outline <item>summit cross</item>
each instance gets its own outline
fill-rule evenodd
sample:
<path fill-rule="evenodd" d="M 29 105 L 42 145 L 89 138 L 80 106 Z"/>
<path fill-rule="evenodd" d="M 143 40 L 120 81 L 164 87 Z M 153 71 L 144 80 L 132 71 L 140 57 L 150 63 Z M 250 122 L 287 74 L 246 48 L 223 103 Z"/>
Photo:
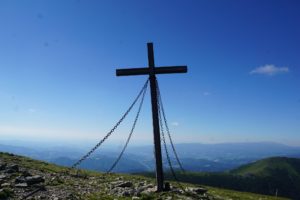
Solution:
<path fill-rule="evenodd" d="M 143 75 L 149 75 L 151 95 L 152 112 L 153 126 L 153 130 L 155 150 L 156 167 L 156 171 L 157 191 L 160 192 L 164 190 L 164 180 L 162 160 L 161 147 L 160 131 L 158 111 L 157 91 L 157 87 L 156 74 L 184 73 L 188 72 L 187 71 L 187 66 L 175 66 L 159 67 L 155 67 L 154 58 L 153 43 L 147 43 L 148 55 L 148 67 L 144 68 L 140 68 L 118 69 L 116 71 L 116 76 Z"/>

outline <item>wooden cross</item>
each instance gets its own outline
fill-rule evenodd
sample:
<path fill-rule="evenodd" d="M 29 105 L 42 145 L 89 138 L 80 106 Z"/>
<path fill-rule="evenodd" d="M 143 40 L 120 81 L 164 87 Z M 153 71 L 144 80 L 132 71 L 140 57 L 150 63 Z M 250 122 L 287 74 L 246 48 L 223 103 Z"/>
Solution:
<path fill-rule="evenodd" d="M 161 148 L 160 131 L 158 111 L 157 92 L 156 78 L 156 74 L 182 73 L 187 73 L 187 66 L 179 66 L 159 67 L 155 67 L 154 60 L 153 43 L 147 43 L 148 53 L 148 59 L 149 67 L 145 68 L 116 69 L 116 76 L 140 75 L 149 75 L 150 82 L 151 98 L 152 109 L 153 129 L 155 149 L 156 169 L 157 191 L 160 192 L 164 190 L 164 181 L 162 161 Z"/>

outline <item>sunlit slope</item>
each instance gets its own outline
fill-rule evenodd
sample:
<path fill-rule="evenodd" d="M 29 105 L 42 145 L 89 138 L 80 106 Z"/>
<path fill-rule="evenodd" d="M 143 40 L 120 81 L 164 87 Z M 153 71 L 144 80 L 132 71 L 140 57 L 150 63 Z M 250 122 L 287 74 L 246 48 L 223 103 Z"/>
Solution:
<path fill-rule="evenodd" d="M 166 199 L 171 197 L 175 199 L 181 198 L 200 199 L 250 199 L 263 199 L 261 200 L 285 199 L 267 196 L 229 190 L 207 187 L 208 191 L 206 195 L 202 195 L 194 196 L 197 194 L 191 193 L 179 193 L 180 189 L 176 183 L 171 182 L 171 185 L 178 188 L 177 193 L 175 190 L 170 192 L 157 193 L 151 192 L 151 188 L 147 191 L 142 192 L 136 195 L 124 192 L 126 190 L 130 191 L 135 188 L 142 187 L 141 185 L 145 184 L 155 186 L 155 180 L 151 178 L 147 178 L 135 175 L 115 174 L 106 174 L 90 171 L 81 171 L 79 176 L 75 176 L 75 171 L 69 171 L 69 168 L 59 166 L 11 154 L 4 153 L 0 153 L 0 180 L 1 184 L 0 191 L 0 199 L 19 199 L 29 194 L 33 191 L 38 191 L 32 195 L 33 199 L 42 198 L 48 199 L 54 197 L 65 199 L 71 198 L 82 199 L 131 199 L 135 195 L 140 199 Z M 182 183 L 183 188 L 199 188 L 200 186 L 186 183 Z M 123 188 L 117 188 L 116 184 L 127 185 Z M 25 181 L 32 176 L 30 184 Z M 33 178 L 37 183 L 32 183 Z M 27 179 L 21 179 L 27 175 Z"/>
<path fill-rule="evenodd" d="M 240 191 L 244 191 L 269 195 L 275 195 L 287 197 L 295 199 L 300 199 L 300 159 L 295 158 L 277 157 L 270 158 L 264 159 L 248 164 L 247 164 L 230 171 L 214 173 L 215 172 L 195 172 L 177 173 L 179 180 L 189 183 L 207 185 L 215 187 L 231 189 Z M 166 178 L 172 179 L 171 173 L 166 173 Z M 149 173 L 143 173 L 144 175 L 153 177 L 153 174 Z"/>
<path fill-rule="evenodd" d="M 244 165 L 238 168 L 231 171 L 232 174 L 242 175 L 244 176 L 249 175 L 249 176 L 253 175 L 258 176 L 277 176 L 282 174 L 283 176 L 284 174 L 290 177 L 299 178 L 300 176 L 300 159 L 295 158 L 279 157 L 273 157 L 271 158 L 263 159 L 250 164 Z"/>

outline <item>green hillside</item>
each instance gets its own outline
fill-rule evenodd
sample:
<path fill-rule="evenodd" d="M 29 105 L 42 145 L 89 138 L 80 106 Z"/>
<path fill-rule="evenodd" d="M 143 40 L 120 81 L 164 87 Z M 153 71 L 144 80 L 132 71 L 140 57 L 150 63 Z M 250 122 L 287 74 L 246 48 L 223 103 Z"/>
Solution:
<path fill-rule="evenodd" d="M 194 172 L 178 173 L 178 179 L 188 183 L 209 185 L 220 188 L 224 188 L 242 191 L 265 194 L 275 196 L 277 195 L 287 197 L 294 199 L 300 199 L 300 159 L 281 157 L 273 157 L 271 158 L 263 159 L 250 164 L 245 165 L 231 171 L 222 173 L 200 173 Z M 169 173 L 165 176 L 172 181 L 172 177 Z M 154 175 L 149 173 L 144 175 L 150 177 Z"/>
<path fill-rule="evenodd" d="M 28 158 L 5 153 L 0 153 L 0 199 L 26 199 L 25 196 L 29 199 L 82 199 L 86 200 L 115 199 L 190 199 L 225 200 L 230 199 L 253 200 L 259 199 L 264 200 L 282 200 L 285 198 L 277 198 L 263 195 L 259 195 L 250 193 L 227 190 L 183 183 L 181 184 L 182 188 L 176 183 L 171 182 L 171 191 L 160 193 L 154 193 L 155 180 L 151 178 L 147 178 L 135 175 L 115 174 L 104 174 L 91 171 L 82 171 L 78 174 L 73 171 L 68 171 L 68 168 L 30 159 Z M 208 192 L 204 192 L 206 189 Z"/>
<path fill-rule="evenodd" d="M 300 199 L 300 159 L 295 158 L 277 157 L 274 157 L 265 159 L 243 166 L 231 171 L 230 173 L 236 175 L 243 176 L 246 180 L 250 180 L 249 183 L 254 179 L 254 183 L 250 183 L 253 185 L 252 188 L 255 188 L 255 192 L 263 188 L 266 192 L 268 189 L 270 193 L 277 192 L 279 195 L 291 197 L 295 199 Z M 260 188 L 257 187 L 260 186 Z"/>
<path fill-rule="evenodd" d="M 245 165 L 231 171 L 232 174 L 235 174 L 245 176 L 249 175 L 262 176 L 272 176 L 276 173 L 284 172 L 293 177 L 300 177 L 300 159 L 295 158 L 279 157 L 273 157 L 261 160 L 260 160 L 250 164 Z"/>

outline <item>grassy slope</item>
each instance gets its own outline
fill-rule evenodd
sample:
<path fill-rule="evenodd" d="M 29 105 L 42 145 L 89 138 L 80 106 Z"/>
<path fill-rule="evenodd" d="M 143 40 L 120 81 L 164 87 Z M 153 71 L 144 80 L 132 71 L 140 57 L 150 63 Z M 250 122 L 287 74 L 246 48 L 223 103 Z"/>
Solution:
<path fill-rule="evenodd" d="M 269 188 L 273 188 L 278 190 L 280 195 L 291 197 L 295 199 L 300 199 L 300 159 L 295 158 L 277 157 L 272 157 L 274 158 L 269 158 L 258 161 L 241 167 L 231 171 L 231 174 L 238 175 L 245 177 L 249 177 L 247 178 L 250 179 L 254 177 L 258 180 L 257 183 L 264 185 L 268 185 Z"/>
<path fill-rule="evenodd" d="M 236 169 L 231 171 L 232 174 L 242 175 L 253 174 L 251 175 L 262 176 L 268 176 L 275 175 L 272 173 L 276 170 L 285 170 L 290 175 L 296 177 L 300 177 L 300 159 L 293 158 L 279 157 L 274 157 L 270 158 L 264 159 L 253 163 L 242 166 Z"/>
<path fill-rule="evenodd" d="M 274 157 L 265 159 L 249 164 L 240 167 L 236 169 L 229 172 L 223 173 L 200 173 L 194 172 L 182 173 L 178 173 L 178 179 L 189 183 L 209 185 L 211 186 L 232 189 L 240 191 L 245 191 L 273 195 L 277 192 L 278 195 L 283 196 L 290 197 L 294 199 L 300 199 L 300 159 L 293 158 L 279 157 Z M 171 175 L 167 173 L 166 177 L 172 179 Z M 152 176 L 149 174 L 144 174 L 147 176 Z"/>
<path fill-rule="evenodd" d="M 52 173 L 63 174 L 68 168 L 55 165 L 40 161 L 30 159 L 25 157 L 12 155 L 10 154 L 0 152 L 0 160 L 9 163 L 14 163 L 19 165 L 25 168 L 32 169 L 42 172 L 47 173 Z M 283 200 L 286 198 L 277 198 L 269 196 L 261 195 L 250 193 L 234 191 L 210 187 L 206 187 L 209 189 L 209 194 L 214 196 L 216 200 L 228 199 L 255 200 L 259 199 L 264 200 Z M 94 183 L 93 187 L 97 187 L 104 182 L 109 182 L 114 180 L 118 177 L 123 176 L 124 180 L 137 181 L 141 181 L 146 180 L 153 183 L 156 181 L 151 178 L 146 178 L 141 176 L 133 175 L 118 174 L 106 175 L 97 172 L 84 170 L 81 173 L 88 177 L 101 177 L 101 183 L 99 182 Z M 54 186 L 63 188 L 66 187 L 72 188 L 78 184 L 77 180 L 82 181 L 78 183 L 84 185 L 84 184 L 91 183 L 80 179 L 69 179 L 66 181 L 62 180 Z M 117 198 L 108 195 L 103 192 L 96 192 L 83 198 L 89 200 L 106 199 L 112 199 Z M 146 197 L 143 199 L 156 199 L 165 195 L 164 192 L 160 194 L 154 194 L 151 196 Z M 184 187 L 191 186 L 196 186 L 189 184 L 183 184 Z M 103 191 L 106 189 L 100 187 L 98 191 Z M 125 198 L 118 198 L 121 199 L 131 199 L 131 197 Z M 177 183 L 172 183 L 175 185 Z"/>

